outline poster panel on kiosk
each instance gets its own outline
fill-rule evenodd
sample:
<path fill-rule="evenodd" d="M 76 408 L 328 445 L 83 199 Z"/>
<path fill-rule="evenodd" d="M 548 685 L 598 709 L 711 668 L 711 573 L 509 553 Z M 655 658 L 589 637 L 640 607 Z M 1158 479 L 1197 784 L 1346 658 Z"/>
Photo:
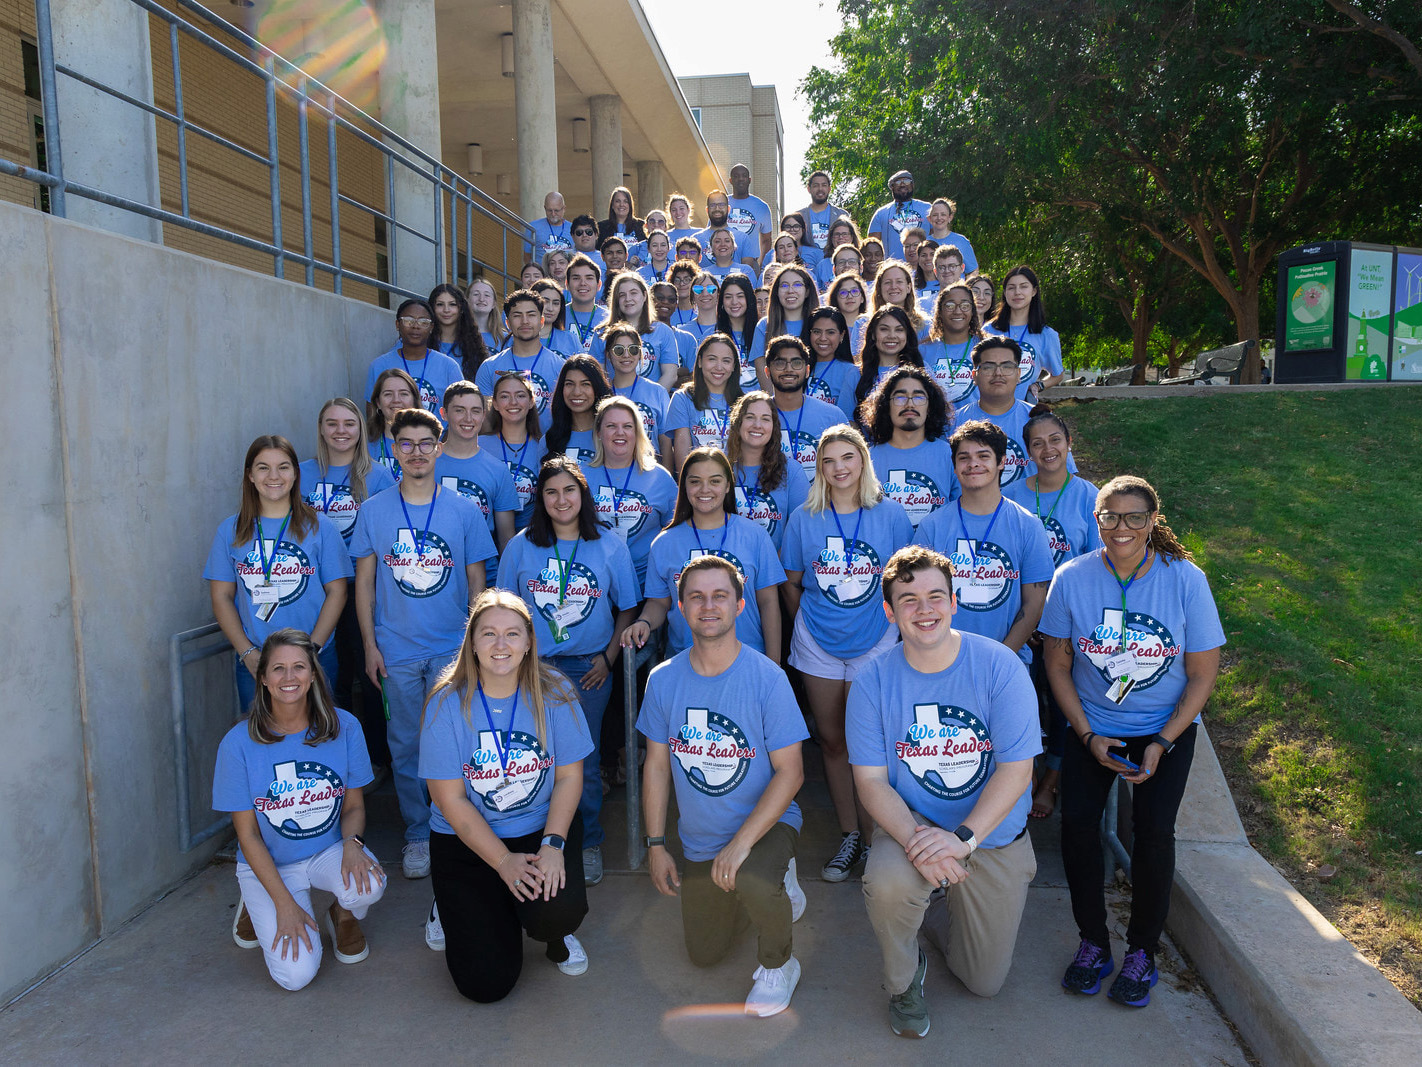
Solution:
<path fill-rule="evenodd" d="M 1392 322 L 1391 380 L 1422 381 L 1422 250 L 1399 248 L 1396 257 Z"/>

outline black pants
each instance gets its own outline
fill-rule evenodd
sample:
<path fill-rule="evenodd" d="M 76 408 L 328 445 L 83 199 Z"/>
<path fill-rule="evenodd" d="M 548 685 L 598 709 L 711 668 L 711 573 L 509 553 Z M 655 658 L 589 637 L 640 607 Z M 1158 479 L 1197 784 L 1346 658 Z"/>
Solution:
<path fill-rule="evenodd" d="M 1175 867 L 1175 821 L 1189 775 L 1198 728 L 1192 723 L 1177 741 L 1172 752 L 1162 755 L 1154 775 L 1147 781 L 1133 787 L 1132 820 L 1132 910 L 1127 932 L 1128 946 L 1155 955 L 1168 912 Z M 1103 862 L 1100 822 L 1112 786 L 1118 775 L 1094 759 L 1074 731 L 1068 731 L 1063 756 L 1059 796 L 1062 820 L 1062 851 L 1074 917 L 1081 937 L 1103 947 L 1109 946 L 1103 882 Z M 1124 738 L 1129 758 L 1139 764 L 1149 736 Z"/>
<path fill-rule="evenodd" d="M 563 937 L 576 931 L 588 912 L 581 856 L 583 830 L 580 818 L 573 817 L 566 841 L 566 886 L 551 900 L 517 901 L 494 869 L 453 834 L 431 833 L 430 841 L 432 884 L 446 938 L 446 962 L 457 989 L 463 996 L 480 1003 L 498 1002 L 512 991 L 521 973 L 523 961 L 523 932 L 547 945 L 547 958 L 558 963 L 569 958 Z M 537 853 L 543 829 L 505 841 L 511 852 Z"/>
<path fill-rule="evenodd" d="M 380 691 L 365 674 L 365 655 L 355 607 L 355 599 L 353 591 L 348 598 L 334 632 L 338 659 L 338 675 L 331 680 L 336 704 L 352 713 L 361 725 L 372 765 L 389 767 L 391 763 Z"/>

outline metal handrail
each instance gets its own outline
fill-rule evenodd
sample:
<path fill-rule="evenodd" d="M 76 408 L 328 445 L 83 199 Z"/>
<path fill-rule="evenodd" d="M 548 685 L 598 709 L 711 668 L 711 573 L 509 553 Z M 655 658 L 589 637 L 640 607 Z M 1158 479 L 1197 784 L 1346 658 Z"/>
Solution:
<path fill-rule="evenodd" d="M 340 225 L 342 204 L 383 221 L 389 238 L 386 250 L 392 276 L 398 276 L 394 235 L 406 233 L 429 245 L 438 281 L 473 277 L 476 269 L 511 282 L 508 242 L 531 239 L 528 223 L 484 191 L 238 27 L 193 0 L 173 0 L 193 21 L 150 0 L 128 1 L 166 24 L 173 78 L 172 110 L 138 98 L 55 60 L 50 0 L 36 0 L 37 39 L 46 157 L 44 170 L 0 157 L 0 171 L 49 189 L 50 212 L 65 218 L 68 193 L 271 255 L 275 277 L 284 277 L 287 261 L 304 268 L 305 284 L 314 286 L 317 272 L 331 276 L 336 294 L 348 279 L 396 296 L 425 296 L 342 265 Z M 176 132 L 180 210 L 176 212 L 65 178 L 56 75 L 61 75 L 172 125 Z M 264 83 L 267 130 L 266 154 L 238 143 L 193 120 L 186 112 L 180 54 L 182 37 L 200 45 Z M 269 170 L 271 240 L 194 218 L 189 186 L 188 131 Z M 387 203 L 384 212 L 340 191 L 336 142 L 340 130 L 383 156 Z M 287 248 L 283 239 L 281 167 L 278 138 L 277 94 L 295 106 L 298 131 L 301 232 L 300 250 Z M 326 123 L 331 238 L 329 260 L 314 248 L 310 119 L 313 113 Z M 429 185 L 435 210 L 426 228 L 398 218 L 393 187 L 396 163 Z M 473 247 L 475 214 L 500 229 L 501 263 L 495 264 L 475 257 Z M 249 57 L 197 24 L 199 20 L 252 52 Z"/>
<path fill-rule="evenodd" d="M 186 853 L 227 828 L 232 823 L 229 814 L 221 816 L 194 834 L 192 830 L 189 810 L 191 803 L 184 669 L 188 664 L 234 650 L 226 638 L 203 646 L 196 650 L 184 650 L 186 643 L 221 634 L 219 624 L 211 623 L 172 635 L 169 641 L 169 656 L 172 723 L 175 749 L 174 762 L 179 837 L 181 850 Z M 235 684 L 231 690 L 235 710 Z"/>

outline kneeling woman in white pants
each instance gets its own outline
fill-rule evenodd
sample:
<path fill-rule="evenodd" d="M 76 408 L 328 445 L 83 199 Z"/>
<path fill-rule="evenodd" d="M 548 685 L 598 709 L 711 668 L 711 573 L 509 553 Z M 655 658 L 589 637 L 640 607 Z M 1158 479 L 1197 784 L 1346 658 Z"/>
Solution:
<path fill-rule="evenodd" d="M 366 825 L 362 789 L 374 779 L 361 728 L 353 716 L 334 706 L 329 684 L 317 661 L 318 650 L 306 633 L 289 627 L 270 634 L 262 648 L 256 676 L 258 686 L 250 717 L 234 726 L 219 745 L 213 788 L 213 809 L 231 812 L 239 843 L 237 878 L 271 977 L 284 989 L 303 989 L 315 976 L 323 952 L 311 902 L 312 889 L 330 891 L 337 898 L 323 917 L 338 960 L 347 964 L 362 961 L 369 953 L 358 922 L 384 893 L 385 874 L 360 837 Z"/>

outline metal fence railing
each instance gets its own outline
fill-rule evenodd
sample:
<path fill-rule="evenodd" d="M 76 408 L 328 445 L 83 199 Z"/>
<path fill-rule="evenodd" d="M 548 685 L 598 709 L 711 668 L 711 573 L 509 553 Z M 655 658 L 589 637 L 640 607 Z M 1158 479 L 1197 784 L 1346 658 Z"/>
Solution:
<path fill-rule="evenodd" d="M 521 218 L 463 177 L 242 30 L 192 0 L 172 0 L 190 19 L 149 0 L 127 0 L 165 26 L 173 78 L 171 107 L 158 106 L 56 61 L 49 0 L 34 0 L 45 155 L 41 168 L 0 157 L 0 171 L 49 189 L 50 212 L 64 218 L 68 196 L 78 196 L 272 256 L 274 276 L 285 277 L 288 262 L 303 270 L 305 284 L 315 285 L 318 272 L 330 277 L 336 293 L 348 280 L 397 296 L 426 296 L 399 286 L 398 234 L 408 235 L 428 247 L 436 281 L 468 280 L 479 274 L 502 278 L 506 289 L 516 278 L 528 225 Z M 178 211 L 125 197 L 99 187 L 66 178 L 57 85 L 61 75 L 152 116 L 176 131 Z M 216 54 L 231 68 L 260 79 L 265 91 L 266 139 L 260 149 L 245 145 L 198 120 L 184 107 L 182 45 Z M 262 235 L 195 218 L 191 194 L 189 139 L 200 138 L 269 172 L 270 228 Z M 385 226 L 387 278 L 346 265 L 341 255 L 342 212 L 358 212 Z M 283 164 L 278 135 L 279 103 L 296 111 L 301 229 L 300 247 L 289 247 L 283 232 Z M 338 133 L 379 154 L 384 170 L 384 204 L 367 203 L 342 186 L 338 158 Z M 312 126 L 325 124 L 327 174 L 330 238 L 319 250 L 313 236 Z M 431 208 L 397 210 L 397 175 L 409 185 L 426 184 Z M 495 227 L 499 254 L 485 259 L 475 255 L 476 219 L 485 230 Z"/>

